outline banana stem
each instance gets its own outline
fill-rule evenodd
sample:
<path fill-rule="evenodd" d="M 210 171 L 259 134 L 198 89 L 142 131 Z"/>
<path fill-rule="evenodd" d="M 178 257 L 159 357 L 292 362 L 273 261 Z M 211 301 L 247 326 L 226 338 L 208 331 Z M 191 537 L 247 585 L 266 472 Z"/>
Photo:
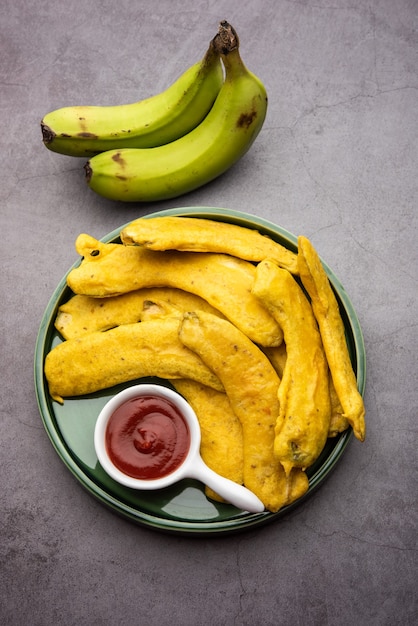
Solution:
<path fill-rule="evenodd" d="M 234 80 L 240 75 L 248 73 L 247 69 L 241 58 L 239 48 L 239 39 L 235 29 L 225 20 L 220 23 L 218 33 L 212 41 L 214 47 L 221 56 L 225 69 L 226 79 L 230 80 Z"/>
<path fill-rule="evenodd" d="M 225 20 L 220 23 L 217 35 L 214 37 L 213 42 L 215 47 L 221 55 L 226 56 L 234 50 L 239 50 L 239 39 L 237 34 L 234 28 Z"/>

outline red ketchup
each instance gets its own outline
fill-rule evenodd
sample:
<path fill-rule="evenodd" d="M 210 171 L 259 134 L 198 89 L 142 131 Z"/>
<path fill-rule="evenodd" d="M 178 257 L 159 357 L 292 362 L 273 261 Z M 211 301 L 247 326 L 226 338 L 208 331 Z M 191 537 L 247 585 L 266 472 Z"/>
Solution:
<path fill-rule="evenodd" d="M 109 458 L 120 471 L 136 479 L 148 480 L 161 478 L 175 471 L 182 463 L 187 456 L 190 445 L 190 435 L 188 426 L 183 416 L 174 404 L 168 400 L 163 398 L 150 395 L 133 398 L 120 405 L 113 413 L 108 422 L 106 430 L 106 447 Z"/>

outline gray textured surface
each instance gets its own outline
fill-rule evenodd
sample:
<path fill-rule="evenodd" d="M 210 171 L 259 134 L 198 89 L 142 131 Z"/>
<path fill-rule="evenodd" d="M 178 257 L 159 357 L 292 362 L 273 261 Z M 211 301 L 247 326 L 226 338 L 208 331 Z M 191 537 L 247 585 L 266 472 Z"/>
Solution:
<path fill-rule="evenodd" d="M 1 132 L 0 143 L 1 285 L 2 367 L 0 439 L 0 621 L 12 625 L 128 625 L 325 626 L 417 624 L 417 321 L 418 9 L 416 0 L 260 0 L 256 2 L 90 0 L 45 1 L 3 0 L 0 10 L 0 74 Z M 40 422 L 33 385 L 33 352 L 40 319 L 54 288 L 76 257 L 72 242 L 81 231 L 100 237 L 132 219 L 160 208 L 203 205 L 229 207 L 266 217 L 294 233 L 308 235 L 345 286 L 361 319 L 369 363 L 366 396 L 368 435 L 364 444 L 353 441 L 332 476 L 313 497 L 281 522 L 234 537 L 193 539 L 168 536 L 138 527 L 110 513 L 84 491 L 57 457 Z M 212 184 L 180 199 L 151 206 L 125 206 L 101 200 L 85 187 L 80 161 L 50 153 L 42 146 L 39 121 L 49 110 L 75 103 L 113 104 L 132 101 L 162 90 L 191 63 L 199 59 L 219 20 L 226 18 L 239 30 L 245 63 L 264 80 L 271 100 L 265 126 L 251 151 L 234 169 Z"/>

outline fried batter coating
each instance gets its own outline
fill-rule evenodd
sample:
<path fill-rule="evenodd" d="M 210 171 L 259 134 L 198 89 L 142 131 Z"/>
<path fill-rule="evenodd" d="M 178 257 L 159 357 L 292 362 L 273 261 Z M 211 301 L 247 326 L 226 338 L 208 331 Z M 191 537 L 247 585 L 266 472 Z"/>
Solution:
<path fill-rule="evenodd" d="M 230 402 L 226 393 L 215 390 L 195 381 L 182 379 L 170 381 L 176 389 L 188 401 L 197 415 L 201 430 L 201 445 L 200 450 L 202 458 L 209 467 L 219 474 L 239 484 L 243 484 L 243 436 L 241 423 L 233 411 Z M 207 496 L 218 501 L 225 501 L 210 488 L 206 487 L 205 491 Z"/>
<path fill-rule="evenodd" d="M 234 224 L 207 219 L 176 216 L 163 216 L 152 218 L 140 218 L 127 225 L 121 232 L 121 241 L 127 245 L 131 244 L 140 245 L 152 250 L 170 250 L 225 253 L 249 261 L 258 262 L 268 257 L 275 261 L 278 265 L 296 274 L 298 270 L 296 254 L 258 231 Z"/>
<path fill-rule="evenodd" d="M 344 415 L 343 409 L 337 395 L 331 376 L 330 377 L 330 390 L 331 412 L 331 416 L 328 437 L 335 437 L 349 428 L 349 423 L 347 419 Z"/>
<path fill-rule="evenodd" d="M 298 240 L 298 262 L 301 280 L 311 299 L 312 308 L 318 323 L 332 378 L 336 393 L 343 409 L 343 415 L 352 427 L 355 436 L 359 441 L 364 441 L 366 433 L 365 410 L 363 399 L 357 388 L 357 381 L 352 365 L 345 336 L 345 331 L 337 300 L 330 284 L 329 280 L 318 255 L 311 243 L 306 237 L 300 236 Z"/>
<path fill-rule="evenodd" d="M 79 338 L 69 340 L 57 345 L 47 354 L 45 362 L 45 373 L 51 397 L 62 404 L 64 397 L 85 395 L 121 383 L 143 377 L 152 376 L 171 379 L 180 378 L 190 378 L 221 391 L 223 387 L 219 380 L 193 351 L 187 349 L 178 338 L 179 322 L 175 317 L 123 325 L 105 332 L 97 331 Z"/>
<path fill-rule="evenodd" d="M 346 430 L 350 426 L 347 420 L 343 415 L 343 410 L 337 396 L 332 379 L 330 376 L 330 386 L 331 416 L 328 437 L 334 437 Z M 263 351 L 269 359 L 281 379 L 283 377 L 283 373 L 286 361 L 286 345 L 284 341 L 279 347 L 264 348 Z"/>
<path fill-rule="evenodd" d="M 281 345 L 277 347 L 271 347 L 263 348 L 263 351 L 269 359 L 277 373 L 280 379 L 282 378 L 287 356 L 286 345 L 284 340 Z"/>
<path fill-rule="evenodd" d="M 277 416 L 280 410 L 277 393 L 280 381 L 272 365 L 260 349 L 245 335 L 228 321 L 203 312 L 190 312 L 185 314 L 180 329 L 180 339 L 189 348 L 195 351 L 222 382 L 234 412 L 242 423 L 244 452 L 244 484 L 260 498 L 268 510 L 277 511 L 283 506 L 295 500 L 305 493 L 308 487 L 308 481 L 304 472 L 296 469 L 288 479 L 281 465 L 274 453 L 274 430 Z"/>
<path fill-rule="evenodd" d="M 55 323 L 55 327 L 65 339 L 77 338 L 94 331 L 105 331 L 120 325 L 138 322 L 142 319 L 141 315 L 145 303 L 157 299 L 168 306 L 172 305 L 184 311 L 198 308 L 216 314 L 216 310 L 204 300 L 198 296 L 178 289 L 166 288 L 144 288 L 117 296 L 102 298 L 83 295 L 75 295 L 59 307 Z"/>
<path fill-rule="evenodd" d="M 258 265 L 253 292 L 265 305 L 283 329 L 287 355 L 282 378 L 278 393 L 280 412 L 276 423 L 274 449 L 287 474 L 295 467 L 306 469 L 317 459 L 325 444 L 329 429 L 331 411 L 330 402 L 328 366 L 316 321 L 307 298 L 291 274 L 267 259 Z"/>
<path fill-rule="evenodd" d="M 201 297 L 218 310 L 256 343 L 267 346 L 280 345 L 283 335 L 277 323 L 261 304 L 251 293 L 251 286 L 254 279 L 255 267 L 249 262 L 226 255 L 211 253 L 173 252 L 153 252 L 137 246 L 126 246 L 119 244 L 104 244 L 86 235 L 80 235 L 76 242 L 77 250 L 84 258 L 79 267 L 70 271 L 67 277 L 67 283 L 74 293 L 100 297 L 119 294 L 145 287 L 172 287 L 193 293 Z"/>

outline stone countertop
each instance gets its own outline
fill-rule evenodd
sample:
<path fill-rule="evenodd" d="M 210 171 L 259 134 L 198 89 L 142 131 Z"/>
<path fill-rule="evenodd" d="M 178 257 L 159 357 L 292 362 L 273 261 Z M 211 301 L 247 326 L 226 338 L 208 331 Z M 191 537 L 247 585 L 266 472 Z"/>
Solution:
<path fill-rule="evenodd" d="M 414 0 L 262 0 L 250 2 L 187 0 L 172 2 L 74 0 L 48 3 L 4 0 L 0 9 L 1 63 L 0 213 L 4 235 L 1 250 L 2 337 L 0 547 L 1 622 L 13 626 L 77 625 L 266 626 L 410 626 L 418 621 L 417 570 L 417 319 L 418 11 Z M 352 440 L 340 462 L 323 486 L 291 513 L 268 525 L 229 536 L 189 537 L 156 532 L 115 515 L 85 491 L 57 455 L 40 420 L 33 380 L 33 357 L 39 325 L 48 302 L 60 280 L 77 258 L 73 242 L 81 231 L 100 238 L 133 219 L 163 209 L 185 206 L 226 207 L 266 218 L 293 233 L 307 235 L 343 284 L 361 321 L 367 356 L 366 406 L 368 431 L 365 443 Z M 186 196 L 160 203 L 126 205 L 101 199 L 85 186 L 82 160 L 50 153 L 42 144 L 39 122 L 47 112 L 71 104 L 114 104 L 134 101 L 161 91 L 203 54 L 221 19 L 227 19 L 239 31 L 242 57 L 249 68 L 263 80 L 269 95 L 268 113 L 263 129 L 248 154 L 222 177 Z"/>

